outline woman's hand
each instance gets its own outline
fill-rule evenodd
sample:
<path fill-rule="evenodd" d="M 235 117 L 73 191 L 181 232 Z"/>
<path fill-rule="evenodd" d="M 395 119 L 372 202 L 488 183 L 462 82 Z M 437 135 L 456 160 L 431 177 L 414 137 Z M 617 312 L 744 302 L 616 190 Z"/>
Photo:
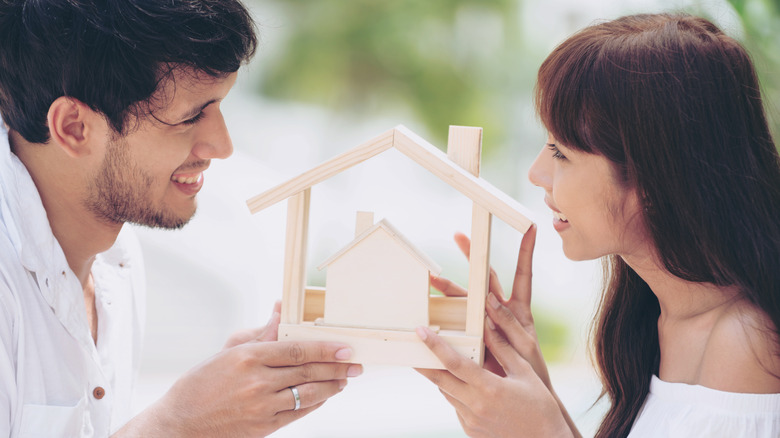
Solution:
<path fill-rule="evenodd" d="M 537 339 L 530 306 L 531 294 L 532 260 L 537 227 L 532 226 L 524 236 L 521 244 L 511 297 L 507 300 L 503 298 L 503 292 L 494 270 L 490 271 L 485 332 L 486 354 L 484 369 L 458 354 L 430 330 L 421 327 L 418 333 L 446 367 L 448 371 L 430 370 L 417 370 L 437 385 L 451 404 L 455 407 L 464 430 L 472 436 L 579 436 L 573 422 L 553 391 L 548 372 Z M 448 296 L 464 296 L 466 291 L 446 279 L 432 278 L 432 284 Z M 471 243 L 465 235 L 458 234 L 455 241 L 468 258 Z"/>
<path fill-rule="evenodd" d="M 572 433 L 554 396 L 538 377 L 529 363 L 519 356 L 506 341 L 494 343 L 505 345 L 494 352 L 496 359 L 504 366 L 507 376 L 502 377 L 484 369 L 472 361 L 460 355 L 430 329 L 421 326 L 418 330 L 418 335 L 443 363 L 447 370 L 417 369 L 420 373 L 437 385 L 444 396 L 455 409 L 460 422 L 467 435 L 474 438 L 483 437 L 571 437 Z M 499 336 L 498 332 L 486 329 L 487 339 Z"/>
<path fill-rule="evenodd" d="M 524 235 L 521 243 L 511 296 L 505 300 L 502 287 L 494 270 L 490 268 L 487 304 L 488 324 L 498 322 L 504 335 L 523 355 L 546 386 L 551 389 L 549 374 L 538 344 L 531 307 L 532 262 L 536 235 L 536 227 L 534 224 Z M 439 277 L 431 277 L 432 285 L 447 296 L 466 296 L 466 290 L 449 280 Z M 494 357 L 489 345 L 484 364 L 484 368 L 505 377 L 504 370 Z M 455 237 L 456 244 L 468 259 L 470 253 L 470 239 L 459 232 Z"/>

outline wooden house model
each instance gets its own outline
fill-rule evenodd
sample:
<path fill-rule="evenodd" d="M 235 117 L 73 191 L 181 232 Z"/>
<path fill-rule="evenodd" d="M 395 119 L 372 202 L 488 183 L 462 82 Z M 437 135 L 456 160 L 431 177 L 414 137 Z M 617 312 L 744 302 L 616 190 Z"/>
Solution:
<path fill-rule="evenodd" d="M 442 270 L 439 266 L 406 238 L 386 219 L 373 224 L 373 212 L 358 212 L 356 223 L 355 239 L 320 265 L 319 269 L 327 268 L 324 316 L 321 325 L 387 330 L 413 330 L 420 326 L 429 326 L 429 306 L 430 274 L 439 275 Z"/>
<path fill-rule="evenodd" d="M 527 210 L 516 201 L 479 177 L 482 128 L 451 126 L 446 154 L 403 126 L 399 125 L 342 154 L 331 159 L 247 201 L 250 212 L 256 213 L 287 198 L 288 203 L 281 322 L 279 328 L 279 340 L 323 340 L 344 342 L 353 348 L 351 362 L 410 366 L 421 368 L 443 368 L 442 364 L 417 336 L 414 329 L 417 325 L 429 325 L 459 353 L 481 364 L 484 358 L 483 334 L 486 296 L 488 287 L 491 220 L 494 215 L 522 233 L 530 227 Z M 389 300 L 398 298 L 397 307 L 386 306 L 375 293 L 361 303 L 361 288 L 372 279 L 359 274 L 360 252 L 350 252 L 365 245 L 369 254 L 378 254 L 372 245 L 390 245 L 398 251 L 406 251 L 390 269 L 411 282 L 417 271 L 413 247 L 386 221 L 374 224 L 372 215 L 358 215 L 358 229 L 363 230 L 352 243 L 324 263 L 328 269 L 325 288 L 307 287 L 305 272 L 311 187 L 393 147 L 473 201 L 468 288 L 468 297 L 431 296 L 388 290 L 382 296 Z M 422 263 L 425 275 L 438 268 L 427 260 Z M 367 275 L 386 275 L 375 272 Z"/>

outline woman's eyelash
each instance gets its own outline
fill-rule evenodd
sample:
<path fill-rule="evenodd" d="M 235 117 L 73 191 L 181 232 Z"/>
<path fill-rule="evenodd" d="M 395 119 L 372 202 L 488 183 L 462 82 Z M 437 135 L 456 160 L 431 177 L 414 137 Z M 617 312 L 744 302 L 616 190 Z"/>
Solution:
<path fill-rule="evenodd" d="M 191 125 L 196 123 L 201 120 L 204 116 L 204 112 L 200 112 L 194 117 L 190 119 L 181 122 L 182 124 Z"/>
<path fill-rule="evenodd" d="M 566 159 L 566 156 L 562 154 L 555 144 L 551 143 L 547 143 L 547 147 L 552 151 L 553 151 L 553 158 L 558 159 Z"/>

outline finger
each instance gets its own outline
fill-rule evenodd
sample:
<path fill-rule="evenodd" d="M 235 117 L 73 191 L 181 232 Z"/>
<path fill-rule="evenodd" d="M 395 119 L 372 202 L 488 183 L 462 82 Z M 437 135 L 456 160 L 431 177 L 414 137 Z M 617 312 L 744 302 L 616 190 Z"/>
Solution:
<path fill-rule="evenodd" d="M 461 355 L 442 339 L 427 327 L 418 327 L 416 331 L 420 338 L 426 345 L 437 357 L 446 369 L 463 382 L 474 383 L 482 369 L 479 365 Z M 448 392 L 455 394 L 453 390 Z"/>
<path fill-rule="evenodd" d="M 504 296 L 503 289 L 498 278 L 497 274 L 491 266 L 489 269 L 489 276 L 488 291 L 494 293 L 498 296 L 503 298 Z"/>
<path fill-rule="evenodd" d="M 276 402 L 279 407 L 278 412 L 290 411 L 294 411 L 296 402 L 292 388 L 294 387 L 297 391 L 300 404 L 299 410 L 306 409 L 324 403 L 326 400 L 342 391 L 347 384 L 347 379 L 320 382 L 312 382 L 280 389 L 275 395 Z"/>
<path fill-rule="evenodd" d="M 523 359 L 520 352 L 516 350 L 509 340 L 501 333 L 496 328 L 495 323 L 488 314 L 485 323 L 485 343 L 487 347 L 504 370 L 507 375 L 513 376 L 522 375 L 532 369 L 527 361 Z"/>
<path fill-rule="evenodd" d="M 464 427 L 467 427 L 471 422 L 471 420 L 474 416 L 470 408 L 464 403 L 460 400 L 453 396 L 443 391 L 441 391 L 442 394 L 448 402 L 452 405 L 455 410 L 458 417 Z"/>
<path fill-rule="evenodd" d="M 464 415 L 470 416 L 471 412 L 469 408 L 463 403 L 460 400 L 443 390 L 440 391 L 445 398 L 455 409 L 459 417 Z"/>
<path fill-rule="evenodd" d="M 446 296 L 466 296 L 467 292 L 464 288 L 445 278 L 430 275 L 431 285 L 436 289 L 443 293 Z"/>
<path fill-rule="evenodd" d="M 332 342 L 304 341 L 280 341 L 276 342 L 253 343 L 247 344 L 247 348 L 251 348 L 254 355 L 264 366 L 275 367 L 293 366 L 311 362 L 340 362 L 348 360 L 351 356 L 353 350 L 344 344 Z"/>
<path fill-rule="evenodd" d="M 444 370 L 416 368 L 415 370 L 425 377 L 439 388 L 443 393 L 461 393 L 464 386 L 464 382 L 457 378 L 448 371 Z"/>
<path fill-rule="evenodd" d="M 280 307 L 281 303 L 277 302 L 274 306 L 274 310 L 270 319 L 265 327 L 261 329 L 259 335 L 254 339 L 259 342 L 263 342 L 276 341 L 278 338 L 278 332 L 281 314 L 280 313 Z"/>
<path fill-rule="evenodd" d="M 503 368 L 497 360 L 489 349 L 485 349 L 485 358 L 483 364 L 483 369 L 484 369 L 500 377 L 506 377 L 506 373 Z"/>
<path fill-rule="evenodd" d="M 470 239 L 464 234 L 459 232 L 454 234 L 454 239 L 456 244 L 464 255 L 465 255 L 467 259 L 470 257 Z"/>
<path fill-rule="evenodd" d="M 223 347 L 224 350 L 250 341 L 261 342 L 276 341 L 278 337 L 278 327 L 280 319 L 281 302 L 277 301 L 274 306 L 272 314 L 266 326 L 258 328 L 243 330 L 235 333 L 228 339 Z"/>
<path fill-rule="evenodd" d="M 452 396 L 443 392 L 442 393 L 449 403 L 455 408 L 457 416 L 462 427 L 469 437 L 482 436 L 494 436 L 494 434 L 485 434 L 484 431 L 483 421 L 476 416 L 470 408 L 459 400 Z"/>
<path fill-rule="evenodd" d="M 470 257 L 470 240 L 464 233 L 455 233 L 454 239 L 459 248 L 468 260 Z M 494 292 L 503 297 L 503 290 L 496 273 L 494 269 L 490 266 L 488 290 Z"/>
<path fill-rule="evenodd" d="M 313 382 L 348 379 L 347 378 L 359 376 L 363 371 L 362 365 L 345 363 L 308 363 L 297 366 L 273 368 L 272 371 L 275 373 L 274 380 L 277 385 L 274 389 L 279 390 L 284 388 L 303 384 Z"/>
<path fill-rule="evenodd" d="M 510 307 L 519 315 L 524 315 L 527 313 L 530 318 L 531 295 L 532 283 L 532 264 L 537 228 L 533 223 L 522 238 L 513 285 Z"/>
<path fill-rule="evenodd" d="M 489 321 L 495 323 L 501 330 L 506 338 L 514 349 L 518 351 L 523 358 L 530 359 L 528 354 L 536 350 L 537 341 L 532 330 L 521 322 L 508 307 L 500 303 L 498 299 L 491 294 L 488 298 L 487 314 Z"/>
<path fill-rule="evenodd" d="M 290 410 L 279 412 L 275 415 L 274 420 L 274 430 L 286 425 L 308 414 L 322 406 L 325 403 L 323 402 L 310 407 L 300 409 L 296 411 Z"/>

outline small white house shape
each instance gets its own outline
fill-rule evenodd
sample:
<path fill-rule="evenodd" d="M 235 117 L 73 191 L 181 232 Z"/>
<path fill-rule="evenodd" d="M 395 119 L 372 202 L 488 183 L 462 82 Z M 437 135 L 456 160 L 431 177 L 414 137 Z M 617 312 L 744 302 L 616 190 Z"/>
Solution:
<path fill-rule="evenodd" d="M 320 270 L 327 267 L 325 301 L 323 325 L 399 330 L 414 330 L 417 326 L 429 326 L 429 302 L 430 274 L 439 275 L 442 269 L 408 240 L 385 219 L 373 224 L 373 212 L 358 212 L 354 240 L 319 266 Z"/>

